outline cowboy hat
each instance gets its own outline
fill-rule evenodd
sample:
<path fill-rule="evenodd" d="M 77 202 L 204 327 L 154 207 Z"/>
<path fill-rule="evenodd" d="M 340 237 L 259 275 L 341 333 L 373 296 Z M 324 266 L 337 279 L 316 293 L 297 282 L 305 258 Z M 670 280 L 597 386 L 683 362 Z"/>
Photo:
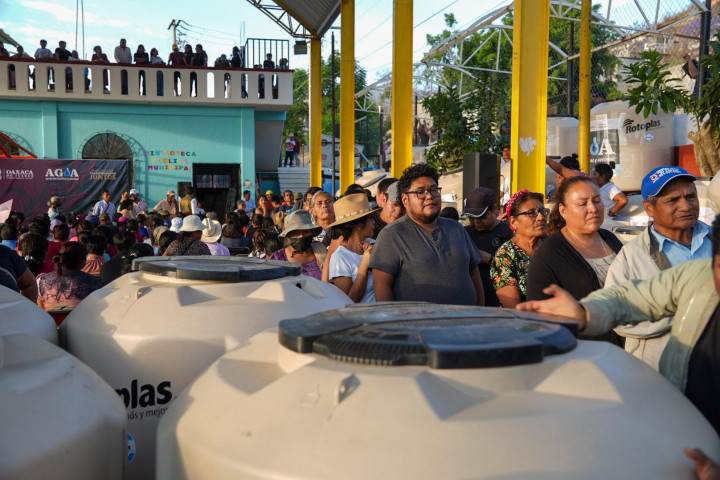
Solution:
<path fill-rule="evenodd" d="M 205 243 L 216 243 L 220 238 L 222 234 L 222 227 L 220 223 L 216 220 L 205 218 L 202 223 L 205 227 L 202 232 L 201 240 Z"/>
<path fill-rule="evenodd" d="M 332 227 L 347 223 L 366 216 L 378 210 L 379 209 L 372 209 L 366 195 L 361 193 L 346 195 L 334 203 L 334 208 L 336 217 L 336 221 L 328 226 Z"/>
<path fill-rule="evenodd" d="M 313 230 L 313 236 L 316 236 L 322 232 L 323 228 L 314 224 L 313 225 L 310 213 L 304 210 L 298 210 L 287 216 L 284 221 L 284 229 L 278 236 L 281 238 L 294 231 L 299 230 Z"/>

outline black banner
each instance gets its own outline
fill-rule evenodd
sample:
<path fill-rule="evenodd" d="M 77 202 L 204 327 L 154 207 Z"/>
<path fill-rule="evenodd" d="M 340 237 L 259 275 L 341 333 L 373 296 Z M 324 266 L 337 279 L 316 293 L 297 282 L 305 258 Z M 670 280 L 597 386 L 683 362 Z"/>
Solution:
<path fill-rule="evenodd" d="M 73 211 L 79 214 L 87 214 L 92 208 L 95 201 L 99 200 L 103 190 L 110 190 L 112 201 L 117 204 L 123 192 L 129 190 L 129 164 L 127 160 L 70 160 L 48 159 L 11 159 L 0 159 L 0 203 L 13 199 L 12 210 L 23 212 L 27 218 L 47 212 L 47 203 L 52 196 L 59 196 L 62 200 L 61 213 L 66 214 Z"/>

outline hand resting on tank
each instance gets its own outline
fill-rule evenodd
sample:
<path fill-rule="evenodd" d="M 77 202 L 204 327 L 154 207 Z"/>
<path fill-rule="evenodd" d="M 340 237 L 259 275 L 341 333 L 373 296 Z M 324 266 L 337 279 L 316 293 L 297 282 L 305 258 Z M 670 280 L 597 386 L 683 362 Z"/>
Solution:
<path fill-rule="evenodd" d="M 570 293 L 554 284 L 544 289 L 543 293 L 552 297 L 548 299 L 524 302 L 517 305 L 516 309 L 521 310 L 567 317 L 578 324 L 579 331 L 583 330 L 587 324 L 586 317 L 586 312 L 582 305 L 574 299 Z M 560 319 L 553 319 L 559 323 L 565 323 Z"/>
<path fill-rule="evenodd" d="M 720 465 L 708 457 L 701 449 L 695 448 L 685 448 L 684 451 L 687 456 L 695 462 L 695 468 L 699 480 L 720 480 Z"/>

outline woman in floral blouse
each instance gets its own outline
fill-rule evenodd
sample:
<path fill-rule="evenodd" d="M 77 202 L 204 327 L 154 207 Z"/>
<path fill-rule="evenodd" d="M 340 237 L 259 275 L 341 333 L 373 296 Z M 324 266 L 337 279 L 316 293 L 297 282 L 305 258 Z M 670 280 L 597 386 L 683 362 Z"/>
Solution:
<path fill-rule="evenodd" d="M 512 197 L 507 206 L 506 211 L 510 224 L 511 229 L 515 232 L 513 238 L 500 246 L 496 252 L 492 262 L 490 274 L 498 297 L 504 308 L 512 308 L 526 299 L 526 284 L 528 271 L 531 258 L 547 233 L 547 225 L 548 209 L 544 207 L 542 194 L 521 190 Z"/>

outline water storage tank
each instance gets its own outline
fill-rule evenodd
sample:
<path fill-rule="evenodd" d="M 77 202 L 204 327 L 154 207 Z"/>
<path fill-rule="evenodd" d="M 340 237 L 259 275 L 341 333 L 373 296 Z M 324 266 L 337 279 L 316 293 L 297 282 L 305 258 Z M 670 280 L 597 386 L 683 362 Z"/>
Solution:
<path fill-rule="evenodd" d="M 400 478 L 587 479 L 631 478 L 687 480 L 694 478 L 693 463 L 683 455 L 683 446 L 698 446 L 717 459 L 720 455 L 720 438 L 684 395 L 653 370 L 608 342 L 577 341 L 569 329 L 540 321 L 547 317 L 500 309 L 403 303 L 355 307 L 280 323 L 278 331 L 266 331 L 252 338 L 249 344 L 226 354 L 185 390 L 162 420 L 158 430 L 158 478 L 162 480 L 196 479 L 337 479 Z"/>
<path fill-rule="evenodd" d="M 157 423 L 175 397 L 197 376 L 224 353 L 244 343 L 252 335 L 276 325 L 280 320 L 342 307 L 352 301 L 334 286 L 300 274 L 300 264 L 239 257 L 146 257 L 135 260 L 133 266 L 136 271 L 123 276 L 84 299 L 61 326 L 69 351 L 91 367 L 117 391 L 127 407 L 128 431 L 135 443 L 135 457 L 128 467 L 128 478 L 137 479 L 153 478 L 155 463 L 155 434 Z"/>
<path fill-rule="evenodd" d="M 600 103 L 591 109 L 590 160 L 592 169 L 594 163 L 614 161 L 616 165 L 612 181 L 624 191 L 639 191 L 643 177 L 651 170 L 659 166 L 669 166 L 673 164 L 673 151 L 674 141 L 672 116 L 660 112 L 656 115 L 651 115 L 646 119 L 641 114 L 635 114 L 635 107 L 631 108 L 626 100 Z"/>
<path fill-rule="evenodd" d="M 0 287 L 0 336 L 4 335 L 24 333 L 37 336 L 57 345 L 58 341 L 57 328 L 55 323 L 51 316 L 37 305 L 26 298 L 17 292 L 4 287 Z"/>
<path fill-rule="evenodd" d="M 18 334 L 0 337 L 0 443 L 0 478 L 7 480 L 51 479 L 56 480 L 119 480 L 123 478 L 126 461 L 126 415 L 124 406 L 114 391 L 94 372 L 62 349 L 33 335 Z"/>

